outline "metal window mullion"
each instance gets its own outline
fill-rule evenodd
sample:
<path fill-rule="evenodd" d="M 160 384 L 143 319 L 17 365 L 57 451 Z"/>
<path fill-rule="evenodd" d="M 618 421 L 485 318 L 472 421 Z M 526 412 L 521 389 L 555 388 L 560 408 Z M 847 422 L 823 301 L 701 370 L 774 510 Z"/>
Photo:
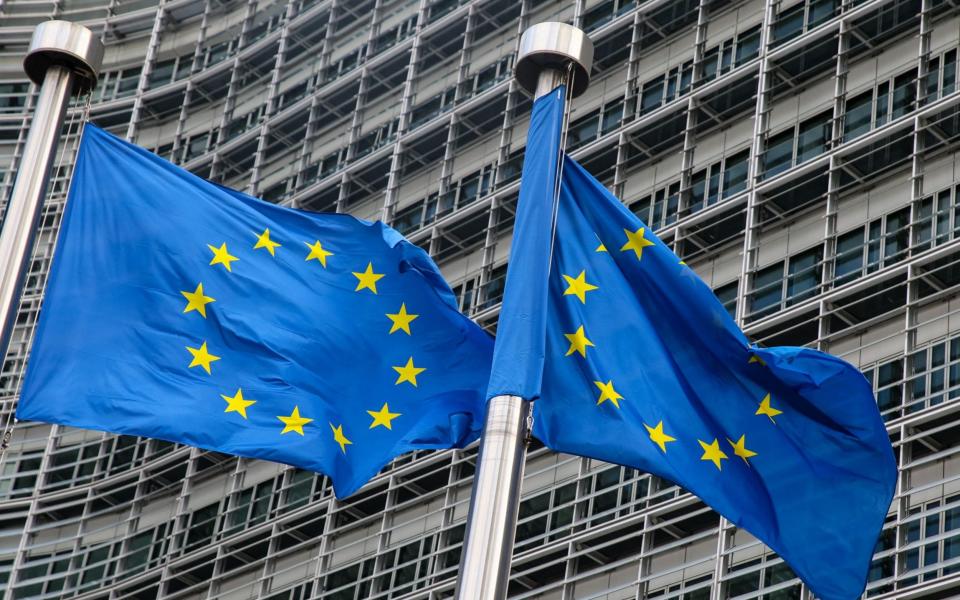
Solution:
<path fill-rule="evenodd" d="M 449 190 L 453 167 L 454 149 L 459 121 L 458 109 L 454 108 L 451 112 L 449 118 L 448 134 L 444 147 L 444 154 L 441 164 L 441 170 L 438 185 L 438 214 L 440 203 Z M 456 107 L 462 97 L 462 90 L 469 69 L 470 47 L 472 43 L 476 18 L 476 4 L 470 4 L 467 14 L 463 40 L 459 56 L 457 80 L 454 93 L 454 106 Z M 436 239 L 431 239 L 431 249 Z"/>
<path fill-rule="evenodd" d="M 232 61 L 231 73 L 220 121 L 218 126 L 219 132 L 218 137 L 222 137 L 228 123 L 232 119 L 238 93 L 237 88 L 241 66 L 240 55 L 245 46 L 245 39 L 255 14 L 256 0 L 248 0 L 246 7 L 246 13 L 241 23 L 239 39 Z M 223 160 L 219 148 L 221 142 L 218 138 L 217 147 L 213 151 L 210 170 L 211 179 L 219 178 L 219 171 Z"/>
<path fill-rule="evenodd" d="M 754 127 L 750 152 L 748 161 L 746 211 L 741 274 L 737 294 L 736 321 L 739 326 L 743 326 L 746 313 L 747 294 L 752 284 L 751 271 L 756 270 L 757 252 L 755 237 L 759 228 L 759 211 L 756 184 L 759 178 L 760 163 L 764 142 L 768 127 L 767 121 L 769 113 L 769 56 L 772 31 L 778 0 L 765 0 L 764 14 L 761 27 L 758 86 L 757 99 L 754 114 Z M 718 527 L 717 556 L 710 593 L 718 598 L 724 595 L 726 585 L 723 579 L 728 570 L 729 564 L 728 546 L 732 541 L 731 531 L 733 527 L 726 518 L 721 516 Z"/>
<path fill-rule="evenodd" d="M 343 162 L 348 163 L 354 159 L 356 154 L 356 149 L 355 145 L 358 139 L 362 124 L 363 106 L 364 108 L 369 76 L 367 65 L 362 65 L 356 101 L 354 107 L 352 114 L 350 127 L 348 131 L 348 138 L 346 155 Z"/>
<path fill-rule="evenodd" d="M 132 142 L 140 122 L 143 105 L 143 95 L 148 85 L 149 78 L 155 65 L 162 31 L 165 25 L 166 15 L 166 0 L 158 0 L 156 11 L 145 58 L 135 93 L 126 135 L 126 141 Z"/>
<path fill-rule="evenodd" d="M 737 296 L 736 321 L 742 327 L 746 314 L 746 300 L 752 284 L 751 272 L 756 269 L 757 253 L 755 239 L 759 209 L 758 202 L 757 184 L 767 126 L 767 118 L 769 113 L 768 100 L 769 73 L 768 54 L 777 0 L 766 0 L 764 16 L 761 28 L 760 53 L 760 62 L 757 99 L 754 115 L 754 127 L 748 165 L 746 203 L 746 220 L 743 245 L 741 275 Z"/>
<path fill-rule="evenodd" d="M 336 506 L 339 502 L 336 498 L 331 496 L 326 502 L 326 509 L 325 518 L 318 551 L 316 567 L 312 580 L 312 598 L 320 598 L 322 591 L 321 586 L 325 573 L 330 570 L 330 559 L 333 549 L 333 533 Z M 329 486 L 329 477 L 327 480 Z"/>
<path fill-rule="evenodd" d="M 319 69 L 319 76 L 321 80 L 324 75 L 324 71 L 329 65 L 333 50 L 335 46 L 336 25 L 337 13 L 341 0 L 332 0 L 330 4 L 330 11 L 320 54 Z M 322 85 L 318 79 L 316 89 L 319 90 Z"/>
<path fill-rule="evenodd" d="M 182 146 L 182 140 L 194 90 L 194 76 L 200 69 L 200 63 L 204 54 L 203 50 L 209 25 L 209 18 L 211 6 L 211 0 L 205 0 L 191 67 L 185 87 L 183 101 L 177 121 L 171 152 L 173 162 L 179 162 L 179 152 Z"/>
<path fill-rule="evenodd" d="M 463 98 L 462 89 L 469 69 L 470 49 L 473 39 L 473 35 L 476 22 L 476 4 L 471 3 L 468 8 L 462 44 L 458 59 L 458 64 L 457 79 L 454 94 L 454 106 L 457 106 Z"/>
<path fill-rule="evenodd" d="M 434 554 L 438 555 L 443 550 L 449 550 L 449 539 L 455 518 L 457 489 L 456 488 L 458 471 L 456 464 L 462 461 L 468 450 L 453 449 L 448 452 L 449 462 L 447 466 L 448 476 L 447 482 L 444 488 L 444 497 L 439 530 L 437 534 L 437 541 Z M 439 560 L 434 560 L 429 572 L 436 582 L 440 580 L 437 576 L 443 567 Z"/>
<path fill-rule="evenodd" d="M 686 120 L 681 158 L 680 183 L 680 189 L 678 201 L 678 218 L 685 213 L 690 203 L 696 141 L 696 130 L 698 123 L 698 103 L 692 94 L 688 100 L 686 111 Z M 708 9 L 705 0 L 701 0 L 699 5 L 695 37 L 691 81 L 698 80 L 702 72 L 708 20 Z M 682 236 L 678 234 L 674 236 L 673 245 L 675 251 L 680 249 L 679 242 Z M 682 78 L 683 64 L 679 65 L 677 88 L 679 94 L 680 89 L 679 82 Z"/>
<path fill-rule="evenodd" d="M 130 504 L 129 511 L 125 523 L 123 537 L 119 540 L 120 546 L 120 551 L 116 559 L 118 563 L 113 575 L 119 577 L 120 569 L 120 565 L 129 552 L 131 539 L 137 532 L 138 520 L 142 512 L 144 502 L 140 501 L 145 497 L 144 489 L 147 482 L 146 469 L 141 468 L 138 474 L 138 478 L 134 488 L 134 499 Z M 119 541 L 115 539 L 111 542 L 111 546 Z M 109 555 L 108 560 L 114 558 Z"/>
<path fill-rule="evenodd" d="M 652 560 L 649 555 L 651 550 L 652 542 L 652 534 L 650 530 L 652 526 L 652 519 L 649 512 L 642 516 L 641 536 L 637 570 L 637 584 L 635 600 L 646 600 L 649 592 L 649 578 Z M 652 483 L 652 475 L 651 480 L 648 484 L 648 494 L 649 492 L 649 483 Z"/>
<path fill-rule="evenodd" d="M 638 87 L 640 51 L 642 41 L 641 12 L 635 10 L 631 27 L 631 40 L 625 82 L 623 114 L 621 118 L 621 128 L 626 116 L 626 112 L 630 100 L 639 96 L 636 92 Z M 626 179 L 624 166 L 628 159 L 629 147 L 628 137 L 621 131 L 617 140 L 617 154 L 614 173 L 614 179 L 612 187 L 614 195 L 619 198 L 623 198 Z M 638 107 L 635 103 L 632 117 L 636 115 Z"/>
<path fill-rule="evenodd" d="M 839 160 L 831 155 L 828 170 L 824 225 L 824 238 L 822 254 L 821 290 L 825 289 L 828 282 L 832 287 L 835 274 L 837 231 L 837 218 L 839 207 L 839 197 L 841 185 Z M 847 77 L 849 69 L 848 61 L 849 47 L 849 25 L 845 20 L 840 23 L 838 37 L 838 46 L 834 77 L 834 97 L 830 144 L 835 145 L 842 139 L 843 119 L 846 108 Z M 829 333 L 829 320 L 830 306 L 825 302 L 820 302 L 817 348 L 826 352 L 829 346 L 823 341 Z"/>
<path fill-rule="evenodd" d="M 227 493 L 223 517 L 228 519 L 232 511 L 236 509 L 239 493 L 243 489 L 244 479 L 248 459 L 241 457 L 237 457 L 234 469 L 230 476 L 230 489 Z M 220 578 L 224 572 L 225 552 L 223 544 L 217 544 L 217 552 L 214 559 L 213 572 L 207 588 L 207 597 L 212 598 L 219 594 L 221 583 Z M 251 490 L 251 504 L 253 501 L 253 490 Z M 221 521 L 221 527 L 226 525 L 226 521 Z"/>
<path fill-rule="evenodd" d="M 387 186 L 384 196 L 384 202 L 382 207 L 381 220 L 390 225 L 393 220 L 395 207 L 398 202 L 398 190 L 400 183 L 400 173 L 404 151 L 403 136 L 408 129 L 409 117 L 412 107 L 413 88 L 418 72 L 418 62 L 422 41 L 421 36 L 426 20 L 429 0 L 420 0 L 407 69 L 406 76 L 401 97 L 401 105 L 396 134 L 391 155 Z"/>
<path fill-rule="evenodd" d="M 91 514 L 91 506 L 95 497 L 93 486 L 88 486 L 86 496 L 83 502 L 83 506 L 79 520 L 77 532 L 73 540 L 73 547 L 65 580 L 63 589 L 64 595 L 71 590 L 79 587 L 83 568 L 83 560 L 87 554 L 83 552 L 83 547 L 81 543 L 86 533 L 86 526 Z"/>
<path fill-rule="evenodd" d="M 923 185 L 924 165 L 923 161 L 924 143 L 923 120 L 917 115 L 913 120 L 913 151 L 911 159 L 911 190 L 908 238 L 908 244 L 911 254 L 918 240 L 918 234 L 919 202 L 923 195 Z M 919 108 L 924 97 L 930 51 L 930 38 L 931 34 L 930 17 L 930 0 L 921 0 L 920 23 L 920 32 L 918 38 L 918 50 L 916 92 L 916 109 Z"/>
<path fill-rule="evenodd" d="M 338 0 L 331 0 L 324 37 L 321 45 L 320 58 L 316 73 L 309 78 L 310 94 L 310 101 L 306 131 L 301 146 L 295 185 L 295 189 L 299 189 L 303 183 L 302 174 L 309 164 L 313 148 L 313 140 L 317 133 L 316 124 L 319 120 L 320 104 L 318 98 L 318 93 L 322 86 L 320 82 L 329 63 L 335 35 L 335 22 L 338 5 Z M 295 193 L 290 199 L 292 207 L 298 208 L 297 197 Z M 318 166 L 318 180 L 319 178 L 319 164 Z"/>
<path fill-rule="evenodd" d="M 260 131 L 248 188 L 248 192 L 254 196 L 259 195 L 260 174 L 265 158 L 264 158 L 271 128 L 270 119 L 275 112 L 281 71 L 285 64 L 291 22 L 296 14 L 295 0 L 288 0 L 277 44 L 277 53 L 271 73 L 270 81 L 267 88 L 266 109 L 261 116 Z"/>
<path fill-rule="evenodd" d="M 585 11 L 585 0 L 574 0 L 574 13 L 572 21 L 572 25 L 578 29 L 582 29 L 583 16 Z"/>
<path fill-rule="evenodd" d="M 41 491 L 45 484 L 46 474 L 49 468 L 52 453 L 56 445 L 56 439 L 59 435 L 60 425 L 53 424 L 50 428 L 37 476 L 36 482 L 25 520 L 23 532 L 20 537 L 11 567 L 6 597 L 13 597 L 12 593 L 19 579 L 20 570 L 23 566 L 33 534 L 32 532 L 39 509 L 39 503 L 41 496 Z"/>
<path fill-rule="evenodd" d="M 482 292 L 490 280 L 496 256 L 497 234 L 497 224 L 499 219 L 502 200 L 495 195 L 491 200 L 481 259 L 481 265 L 477 288 L 477 300 L 482 299 Z M 514 124 L 513 114 L 516 104 L 517 95 L 523 93 L 519 88 L 515 79 L 511 78 L 508 86 L 497 154 L 497 160 L 489 177 L 491 181 L 490 190 L 496 189 L 499 172 L 499 166 L 509 158 Z M 529 0 L 522 0 L 518 22 L 518 33 L 514 47 L 514 54 L 519 51 L 519 43 L 522 34 L 529 22 Z M 477 307 L 479 303 L 474 303 L 473 307 Z"/>
<path fill-rule="evenodd" d="M 366 44 L 362 48 L 362 55 L 357 59 L 363 63 L 361 67 L 358 91 L 351 119 L 351 123 L 348 135 L 347 153 L 344 161 L 348 163 L 356 157 L 356 146 L 362 126 L 364 111 L 366 103 L 366 97 L 370 74 L 367 59 L 373 42 L 379 29 L 379 23 L 381 18 L 382 0 L 376 0 L 371 16 L 370 27 Z"/>
<path fill-rule="evenodd" d="M 894 555 L 894 579 L 898 578 L 907 570 L 902 552 L 903 548 L 908 545 L 905 521 L 909 514 L 909 503 L 910 475 L 908 466 L 911 461 L 911 442 L 906 442 L 894 447 L 898 461 L 898 474 L 894 499 L 897 526 L 896 533 L 896 551 Z M 905 378 L 909 376 L 907 372 L 909 365 L 908 355 L 913 348 L 912 332 L 916 319 L 916 312 L 917 308 L 913 306 L 916 300 L 916 294 L 915 269 L 913 264 L 907 264 L 907 281 L 904 314 L 905 328 L 903 357 Z M 900 440 L 907 439 L 910 433 L 905 423 L 900 425 Z M 901 382 L 901 386 L 907 387 L 905 383 Z"/>
<path fill-rule="evenodd" d="M 197 464 L 200 456 L 203 451 L 197 448 L 191 448 L 186 471 L 177 500 L 173 521 L 172 529 L 169 533 L 170 541 L 162 570 L 158 591 L 158 599 L 167 596 L 167 590 L 172 574 L 170 563 L 175 556 L 182 551 L 186 544 L 186 538 L 188 534 L 189 502 L 193 486 L 193 479 L 197 471 Z"/>
<path fill-rule="evenodd" d="M 374 560 L 373 578 L 371 582 L 371 594 L 389 591 L 391 585 L 390 580 L 392 579 L 391 572 L 396 570 L 398 562 L 394 560 L 391 567 L 386 567 L 390 546 L 390 530 L 393 522 L 392 514 L 396 506 L 397 479 L 395 473 L 390 473 L 387 478 L 386 498 L 380 520 L 380 528 L 376 535 L 377 541 L 377 553 Z M 380 584 L 385 578 L 387 583 Z"/>
<path fill-rule="evenodd" d="M 2 192 L 0 196 L 0 218 L 2 218 L 16 174 L 19 169 L 27 136 L 32 119 L 39 90 L 39 86 L 31 82 L 28 87 L 27 98 L 20 121 L 17 140 L 14 146 L 14 152 L 7 172 L 3 181 Z"/>
<path fill-rule="evenodd" d="M 267 596 L 271 590 L 271 577 L 275 564 L 281 530 L 279 522 L 274 518 L 270 531 L 270 535 L 266 554 L 263 558 L 263 564 L 260 571 L 260 575 L 257 581 L 258 594 L 257 598 L 263 598 Z M 285 482 L 293 469 L 286 469 L 284 475 Z"/>
<path fill-rule="evenodd" d="M 303 173 L 309 165 L 313 138 L 316 134 L 316 124 L 319 119 L 319 103 L 315 95 L 312 95 L 310 104 L 307 110 L 308 115 L 304 138 L 301 142 L 297 164 L 297 171 L 295 175 L 294 189 L 299 190 L 304 184 L 304 180 Z M 290 205 L 294 208 L 299 208 L 299 203 L 295 192 L 290 199 Z M 320 166 L 318 163 L 318 179 Z"/>

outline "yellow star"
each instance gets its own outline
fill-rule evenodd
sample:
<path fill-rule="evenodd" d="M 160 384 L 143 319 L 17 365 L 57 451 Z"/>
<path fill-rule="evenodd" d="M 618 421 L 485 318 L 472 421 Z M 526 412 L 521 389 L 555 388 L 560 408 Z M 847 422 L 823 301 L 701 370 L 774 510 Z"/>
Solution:
<path fill-rule="evenodd" d="M 756 355 L 751 355 L 749 359 L 748 364 L 754 363 L 758 363 L 762 366 L 766 366 L 766 364 L 764 360 L 758 356 Z"/>
<path fill-rule="evenodd" d="M 208 248 L 212 251 L 214 255 L 209 264 L 211 265 L 222 264 L 228 271 L 232 271 L 231 262 L 239 260 L 238 258 L 229 254 L 227 248 L 226 243 L 222 243 L 220 247 L 218 248 L 208 244 Z"/>
<path fill-rule="evenodd" d="M 592 285 L 585 281 L 585 270 L 582 270 L 578 276 L 574 278 L 564 274 L 562 276 L 568 284 L 568 288 L 564 291 L 564 295 L 574 295 L 580 300 L 582 304 L 585 304 L 586 291 L 587 292 L 599 289 L 598 286 Z"/>
<path fill-rule="evenodd" d="M 666 443 L 673 442 L 677 439 L 666 434 L 663 430 L 663 424 L 662 420 L 655 427 L 651 427 L 648 425 L 644 424 L 644 426 L 648 432 L 650 439 L 659 446 L 662 452 L 666 453 Z"/>
<path fill-rule="evenodd" d="M 370 289 L 375 294 L 377 294 L 376 283 L 386 275 L 382 274 L 378 274 L 373 271 L 372 263 L 368 263 L 366 270 L 361 273 L 355 272 L 351 273 L 358 279 L 358 282 L 355 291 L 360 291 L 363 289 Z"/>
<path fill-rule="evenodd" d="M 263 232 L 257 236 L 257 241 L 253 248 L 254 249 L 266 248 L 271 255 L 271 256 L 275 256 L 275 249 L 281 246 L 281 244 L 270 239 L 270 228 L 266 228 Z"/>
<path fill-rule="evenodd" d="M 608 252 L 604 244 L 600 242 L 600 244 L 595 250 L 595 252 L 599 253 L 604 252 Z"/>
<path fill-rule="evenodd" d="M 194 292 L 181 291 L 181 294 L 189 301 L 182 313 L 187 313 L 193 310 L 198 311 L 202 317 L 206 318 L 205 305 L 216 300 L 215 299 L 204 295 L 203 284 L 198 282 L 198 286 Z"/>
<path fill-rule="evenodd" d="M 382 407 L 379 411 L 373 411 L 367 410 L 368 414 L 374 419 L 369 428 L 372 429 L 378 426 L 383 426 L 392 431 L 392 420 L 400 416 L 402 416 L 401 413 L 393 413 L 389 411 L 388 403 L 384 403 Z"/>
<path fill-rule="evenodd" d="M 771 406 L 771 397 L 769 393 L 767 393 L 762 400 L 755 414 L 758 415 L 765 415 L 770 418 L 771 422 L 775 423 L 774 417 L 781 415 L 783 411 L 777 409 Z"/>
<path fill-rule="evenodd" d="M 407 334 L 411 336 L 410 323 L 420 315 L 414 314 L 409 314 L 406 312 L 405 303 L 403 303 L 398 313 L 387 313 L 386 315 L 392 322 L 392 326 L 389 332 L 391 334 L 399 330 L 403 331 Z"/>
<path fill-rule="evenodd" d="M 346 445 L 352 445 L 352 442 L 346 438 L 342 430 L 342 425 L 334 427 L 332 423 L 329 423 L 331 430 L 333 431 L 334 441 L 339 444 L 340 447 L 343 454 L 346 454 Z"/>
<path fill-rule="evenodd" d="M 237 391 L 233 397 L 221 394 L 221 397 L 229 404 L 223 412 L 237 412 L 245 419 L 247 419 L 246 409 L 257 402 L 254 400 L 243 399 L 242 391 L 239 387 Z"/>
<path fill-rule="evenodd" d="M 570 346 L 565 356 L 570 356 L 574 351 L 578 352 L 581 356 L 585 357 L 587 346 L 592 347 L 596 345 L 586 337 L 584 333 L 584 327 L 581 325 L 575 333 L 569 334 L 564 334 L 570 343 Z"/>
<path fill-rule="evenodd" d="M 714 463 L 718 470 L 722 470 L 721 464 L 721 460 L 729 458 L 719 447 L 718 440 L 715 438 L 712 443 L 708 444 L 698 439 L 698 441 L 704 451 L 701 460 L 708 460 Z"/>
<path fill-rule="evenodd" d="M 193 359 L 187 368 L 192 368 L 196 366 L 202 366 L 205 371 L 209 374 L 211 374 L 210 366 L 212 362 L 220 360 L 220 357 L 210 354 L 207 349 L 207 344 L 205 340 L 199 348 L 186 347 L 193 357 Z"/>
<path fill-rule="evenodd" d="M 605 384 L 600 381 L 594 381 L 595 385 L 601 390 L 601 395 L 597 402 L 598 406 L 609 399 L 619 410 L 620 406 L 618 401 L 624 398 L 615 390 L 611 379 Z"/>
<path fill-rule="evenodd" d="M 304 259 L 307 261 L 314 259 L 319 261 L 321 265 L 325 268 L 327 267 L 327 257 L 335 255 L 331 252 L 323 249 L 321 242 L 315 240 L 314 244 L 304 242 L 310 249 L 308 256 Z"/>
<path fill-rule="evenodd" d="M 638 260 L 642 259 L 642 254 L 643 248 L 654 245 L 654 243 L 644 238 L 645 228 L 641 227 L 634 233 L 624 228 L 624 232 L 627 236 L 628 241 L 622 246 L 621 251 L 633 250 L 635 253 Z"/>
<path fill-rule="evenodd" d="M 756 452 L 750 450 L 745 447 L 745 434 L 740 437 L 738 441 L 734 442 L 728 438 L 728 441 L 734 449 L 735 455 L 741 457 L 745 463 L 750 464 L 746 459 L 756 456 Z"/>
<path fill-rule="evenodd" d="M 299 412 L 298 406 L 295 406 L 290 416 L 276 416 L 280 421 L 284 423 L 284 428 L 281 432 L 281 435 L 292 431 L 297 433 L 302 436 L 304 435 L 303 426 L 313 421 L 313 419 L 302 417 Z"/>
<path fill-rule="evenodd" d="M 405 366 L 395 366 L 391 367 L 400 375 L 394 385 L 398 385 L 403 382 L 406 381 L 417 387 L 417 383 L 416 376 L 426 370 L 426 368 L 414 367 L 413 357 L 410 357 Z"/>

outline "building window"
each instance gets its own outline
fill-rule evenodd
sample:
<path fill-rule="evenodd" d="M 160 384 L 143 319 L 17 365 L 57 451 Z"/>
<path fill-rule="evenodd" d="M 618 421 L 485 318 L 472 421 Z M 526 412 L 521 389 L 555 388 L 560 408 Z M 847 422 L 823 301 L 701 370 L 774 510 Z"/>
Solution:
<path fill-rule="evenodd" d="M 723 176 L 723 198 L 727 198 L 746 189 L 747 182 L 749 151 L 744 151 L 724 160 L 725 168 Z"/>
<path fill-rule="evenodd" d="M 766 178 L 774 176 L 789 169 L 792 165 L 794 148 L 794 129 L 792 128 L 775 135 L 768 138 L 765 151 L 763 155 L 763 177 Z"/>
<path fill-rule="evenodd" d="M 784 308 L 808 299 L 817 294 L 822 280 L 822 247 L 817 246 L 757 271 L 753 279 L 753 290 L 749 295 L 750 320 L 754 320 L 767 316 Z"/>
<path fill-rule="evenodd" d="M 828 111 L 801 122 L 798 128 L 797 158 L 795 163 L 801 164 L 825 152 L 831 136 L 832 114 Z"/>
<path fill-rule="evenodd" d="M 791 257 L 788 262 L 788 270 L 786 286 L 786 306 L 790 306 L 814 296 L 817 292 L 822 279 L 822 247 L 817 247 Z"/>
<path fill-rule="evenodd" d="M 831 115 L 830 111 L 825 111 L 773 136 L 768 138 L 766 148 L 762 158 L 762 178 L 768 178 L 787 170 L 793 166 L 798 165 L 825 152 L 831 136 Z"/>
<path fill-rule="evenodd" d="M 727 312 L 730 314 L 731 318 L 735 318 L 736 314 L 737 297 L 739 281 L 734 281 L 714 289 L 714 293 Z"/>
<path fill-rule="evenodd" d="M 759 25 L 739 34 L 736 39 L 736 55 L 735 66 L 739 67 L 759 55 L 760 38 L 761 36 L 760 27 Z"/>

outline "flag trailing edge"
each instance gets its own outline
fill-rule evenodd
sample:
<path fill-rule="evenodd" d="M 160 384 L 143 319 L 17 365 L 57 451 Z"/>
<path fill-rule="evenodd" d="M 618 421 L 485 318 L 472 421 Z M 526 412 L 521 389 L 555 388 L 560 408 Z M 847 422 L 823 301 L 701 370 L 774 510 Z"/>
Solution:
<path fill-rule="evenodd" d="M 872 552 L 895 488 L 896 467 L 888 438 L 868 382 L 855 368 L 835 357 L 805 348 L 761 348 L 751 345 L 709 288 L 628 210 L 574 160 L 564 159 L 555 245 L 523 243 L 526 222 L 543 228 L 543 202 L 519 205 L 513 244 L 525 252 L 512 252 L 488 396 L 520 389 L 534 399 L 534 434 L 550 448 L 641 469 L 676 482 L 777 551 L 818 596 L 828 600 L 854 599 L 864 590 Z M 525 309 L 509 302 L 519 296 L 509 282 L 516 272 L 545 281 L 526 285 L 537 292 Z M 537 115 L 558 119 L 558 98 L 552 96 L 536 101 L 531 129 L 551 127 L 535 121 Z M 523 339 L 532 352 L 502 362 L 501 339 Z M 524 318 L 525 310 L 546 304 L 543 323 Z"/>
<path fill-rule="evenodd" d="M 367 223 L 347 215 L 311 213 L 273 205 L 206 181 L 90 124 L 86 125 L 17 415 L 21 418 L 163 439 L 232 454 L 286 463 L 330 475 L 339 498 L 353 493 L 395 456 L 414 449 L 461 447 L 478 438 L 485 414 L 484 392 L 492 350 L 491 337 L 457 310 L 453 294 L 428 255 L 382 223 Z"/>

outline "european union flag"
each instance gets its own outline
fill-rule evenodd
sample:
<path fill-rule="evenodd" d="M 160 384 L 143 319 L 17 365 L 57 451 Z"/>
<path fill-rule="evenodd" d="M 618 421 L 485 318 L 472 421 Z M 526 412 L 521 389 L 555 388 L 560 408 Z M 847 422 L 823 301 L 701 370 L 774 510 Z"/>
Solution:
<path fill-rule="evenodd" d="M 640 469 L 677 482 L 779 553 L 818 596 L 826 600 L 855 598 L 862 592 L 874 548 L 895 488 L 896 468 L 890 444 L 868 382 L 854 367 L 835 357 L 805 348 L 761 348 L 751 345 L 709 288 L 628 210 L 574 160 L 565 157 L 546 302 L 543 375 L 534 406 L 534 434 L 550 448 Z M 504 393 L 525 384 L 529 365 L 494 362 L 491 394 Z M 549 242 L 538 248 L 542 255 L 514 254 L 508 270 L 513 281 L 544 276 L 540 260 L 551 252 Z M 526 315 L 517 316 L 507 297 L 498 330 L 527 324 Z M 528 206 L 521 197 L 518 224 L 526 211 L 543 211 L 552 194 L 541 190 Z M 535 105 L 534 119 L 549 112 Z"/>
<path fill-rule="evenodd" d="M 17 417 L 163 439 L 242 456 L 282 462 L 330 475 L 338 496 L 350 495 L 395 456 L 414 449 L 461 447 L 477 438 L 486 414 L 482 391 L 489 373 L 493 340 L 457 310 L 452 293 L 428 256 L 391 228 L 344 215 L 312 213 L 281 207 L 217 186 L 90 125 L 86 125 Z"/>

